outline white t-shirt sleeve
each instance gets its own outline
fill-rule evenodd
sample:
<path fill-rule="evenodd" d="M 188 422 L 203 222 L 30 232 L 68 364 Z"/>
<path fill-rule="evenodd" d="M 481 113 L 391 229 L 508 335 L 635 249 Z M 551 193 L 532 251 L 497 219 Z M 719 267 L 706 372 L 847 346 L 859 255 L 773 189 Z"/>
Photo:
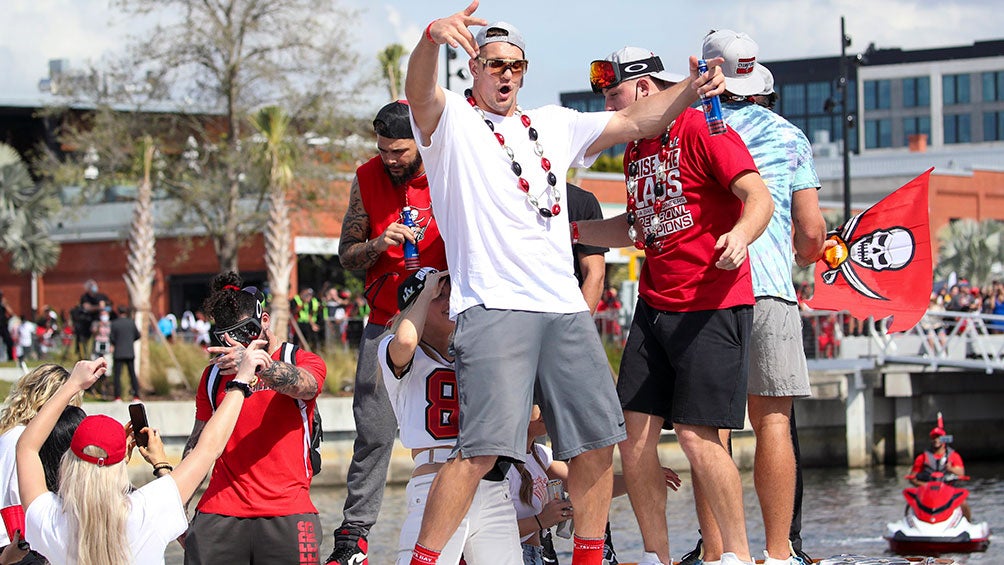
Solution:
<path fill-rule="evenodd" d="M 52 556 L 57 559 L 61 559 L 67 554 L 68 530 L 66 519 L 62 509 L 62 502 L 54 493 L 48 492 L 36 498 L 26 510 L 24 539 L 31 545 L 32 549 L 45 556 Z"/>
<path fill-rule="evenodd" d="M 578 167 L 583 168 L 591 166 L 601 152 L 590 155 L 585 154 L 589 148 L 603 132 L 613 115 L 613 112 L 581 112 L 562 108 L 568 115 L 568 134 L 570 141 L 570 167 Z"/>

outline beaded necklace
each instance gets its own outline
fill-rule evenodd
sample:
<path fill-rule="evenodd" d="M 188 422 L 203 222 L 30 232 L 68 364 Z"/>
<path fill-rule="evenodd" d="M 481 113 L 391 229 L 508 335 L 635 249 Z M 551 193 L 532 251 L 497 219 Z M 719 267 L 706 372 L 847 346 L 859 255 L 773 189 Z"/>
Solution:
<path fill-rule="evenodd" d="M 523 112 L 517 104 L 514 115 L 519 117 L 522 124 L 527 130 L 528 138 L 534 145 L 534 154 L 541 159 L 540 163 L 542 168 L 547 174 L 547 181 L 548 185 L 543 192 L 535 196 L 530 193 L 530 184 L 522 175 L 522 167 L 519 162 L 515 160 L 514 151 L 506 143 L 503 135 L 495 131 L 494 123 L 488 119 L 483 109 L 478 106 L 475 100 L 471 89 L 466 89 L 465 94 L 467 101 L 479 114 L 482 119 L 493 133 L 511 162 L 511 169 L 518 179 L 517 187 L 525 193 L 528 202 L 542 218 L 549 218 L 559 215 L 561 210 L 560 201 L 560 194 L 556 188 L 557 179 L 555 174 L 551 171 L 551 163 L 544 155 L 543 147 L 538 140 L 538 132 L 531 124 L 531 118 Z M 549 192 L 553 205 L 549 208 L 540 204 L 540 199 L 544 199 Z"/>
<path fill-rule="evenodd" d="M 648 247 L 656 251 L 661 251 L 662 245 L 656 241 L 656 230 L 660 224 L 659 215 L 666 197 L 666 167 L 668 161 L 671 123 L 661 137 L 661 147 L 658 154 L 659 164 L 656 171 L 656 181 L 653 191 L 656 199 L 653 205 L 653 213 L 651 223 L 651 229 L 642 228 L 645 234 L 643 239 L 639 239 L 637 231 L 634 225 L 637 219 L 638 188 L 641 169 L 639 165 L 639 145 L 642 140 L 637 140 L 633 143 L 630 153 L 631 161 L 628 165 L 628 179 L 626 184 L 627 200 L 627 212 L 628 236 L 634 243 L 635 248 L 641 250 Z"/>

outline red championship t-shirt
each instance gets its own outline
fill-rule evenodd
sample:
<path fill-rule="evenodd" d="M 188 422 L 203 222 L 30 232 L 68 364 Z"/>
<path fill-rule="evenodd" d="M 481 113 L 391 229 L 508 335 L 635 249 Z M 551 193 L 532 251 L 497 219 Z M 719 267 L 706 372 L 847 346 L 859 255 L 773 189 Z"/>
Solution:
<path fill-rule="evenodd" d="M 260 379 L 252 395 L 245 401 L 233 432 L 221 456 L 215 463 L 208 486 L 197 507 L 200 512 L 237 517 L 267 517 L 318 512 L 309 497 L 311 470 L 309 458 L 309 433 L 317 399 L 302 401 L 271 390 Z M 326 364 L 316 354 L 297 349 L 296 366 L 305 369 L 315 376 L 320 392 L 326 376 Z M 214 414 L 206 384 L 213 366 L 209 366 L 203 373 L 196 399 L 196 420 L 206 422 Z M 221 403 L 226 393 L 225 386 L 235 375 L 220 375 L 216 406 Z M 280 361 L 280 348 L 271 357 Z"/>
<path fill-rule="evenodd" d="M 378 155 L 361 166 L 356 171 L 363 205 L 369 218 L 370 231 L 367 239 L 376 239 L 393 223 L 401 221 L 402 207 L 411 206 L 417 234 L 420 264 L 444 270 L 447 264 L 444 244 L 433 216 L 427 178 L 424 174 L 412 179 L 403 187 L 393 185 L 381 159 Z M 366 287 L 370 288 L 373 283 L 388 273 L 398 274 L 388 276 L 367 294 L 372 309 L 369 322 L 384 326 L 397 312 L 397 287 L 411 274 L 404 268 L 403 245 L 389 247 L 366 272 Z"/>
<path fill-rule="evenodd" d="M 754 303 L 749 262 L 734 270 L 721 270 L 714 265 L 722 253 L 714 249 L 717 239 L 732 229 L 742 213 L 743 203 L 729 188 L 733 179 L 743 172 L 757 170 L 743 140 L 730 127 L 725 135 L 709 136 L 703 112 L 689 107 L 671 126 L 666 158 L 666 191 L 656 230 L 656 241 L 661 244 L 660 252 L 646 246 L 646 259 L 641 270 L 639 294 L 650 306 L 664 311 L 679 312 L 721 309 Z M 660 163 L 661 138 L 638 141 L 640 176 L 638 180 L 636 213 L 647 234 L 651 229 L 654 212 L 656 172 Z M 625 153 L 625 176 L 632 156 L 633 141 Z"/>

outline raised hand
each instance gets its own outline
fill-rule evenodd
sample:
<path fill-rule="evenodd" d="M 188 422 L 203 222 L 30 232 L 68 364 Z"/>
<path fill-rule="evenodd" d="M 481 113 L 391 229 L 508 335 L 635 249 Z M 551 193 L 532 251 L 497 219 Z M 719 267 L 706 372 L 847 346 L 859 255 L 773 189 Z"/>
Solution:
<path fill-rule="evenodd" d="M 719 95 L 725 93 L 725 82 L 724 75 L 720 67 L 724 62 L 723 57 L 718 57 L 706 60 L 709 72 L 702 74 L 698 71 L 698 58 L 692 55 L 689 60 L 690 69 L 690 73 L 692 80 L 692 86 L 697 92 L 699 96 L 706 97 Z"/>
<path fill-rule="evenodd" d="M 477 56 L 479 50 L 473 36 L 469 30 L 468 26 L 483 26 L 488 24 L 487 20 L 471 16 L 478 8 L 479 0 L 473 0 L 467 8 L 448 17 L 436 20 L 429 26 L 428 36 L 435 43 L 440 45 L 445 43 L 455 48 L 463 48 L 472 58 Z"/>
<path fill-rule="evenodd" d="M 85 390 L 96 382 L 107 370 L 107 361 L 103 356 L 93 361 L 81 360 L 76 363 L 67 381 L 72 383 L 81 390 Z"/>

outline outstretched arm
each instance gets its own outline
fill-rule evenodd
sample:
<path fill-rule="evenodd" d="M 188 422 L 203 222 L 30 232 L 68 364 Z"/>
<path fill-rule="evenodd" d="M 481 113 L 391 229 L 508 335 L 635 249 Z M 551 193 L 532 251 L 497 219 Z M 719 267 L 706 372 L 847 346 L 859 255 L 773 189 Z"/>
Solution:
<path fill-rule="evenodd" d="M 653 137 L 664 131 L 676 118 L 702 95 L 714 96 L 724 92 L 725 86 L 723 75 L 719 66 L 725 61 L 721 58 L 708 59 L 709 72 L 702 75 L 697 72 L 697 57 L 690 56 L 690 78 L 654 95 L 640 98 L 636 102 L 614 114 L 601 134 L 587 150 L 586 155 L 594 155 L 612 146 L 634 140 Z"/>
<path fill-rule="evenodd" d="M 478 55 L 478 47 L 467 26 L 487 26 L 487 20 L 471 16 L 479 5 L 479 0 L 473 0 L 471 4 L 462 11 L 445 18 L 434 20 L 419 41 L 409 58 L 405 87 L 405 92 L 420 135 L 419 141 L 423 146 L 428 145 L 432 135 L 437 128 L 445 106 L 445 96 L 438 84 L 438 60 L 439 46 L 445 43 L 455 48 L 461 48 L 473 58 Z"/>
<path fill-rule="evenodd" d="M 54 427 L 64 409 L 77 394 L 93 384 L 107 369 L 107 362 L 103 357 L 93 361 L 78 361 L 69 377 L 42 407 L 37 414 L 28 424 L 18 441 L 16 447 L 16 463 L 19 489 L 22 505 L 26 508 L 37 498 L 48 491 L 44 477 L 44 472 L 39 453 L 42 446 Z"/>
<path fill-rule="evenodd" d="M 315 398 L 319 392 L 317 379 L 305 368 L 279 361 L 271 361 L 270 365 L 260 371 L 259 377 L 269 385 L 275 391 L 300 400 L 309 400 Z"/>

